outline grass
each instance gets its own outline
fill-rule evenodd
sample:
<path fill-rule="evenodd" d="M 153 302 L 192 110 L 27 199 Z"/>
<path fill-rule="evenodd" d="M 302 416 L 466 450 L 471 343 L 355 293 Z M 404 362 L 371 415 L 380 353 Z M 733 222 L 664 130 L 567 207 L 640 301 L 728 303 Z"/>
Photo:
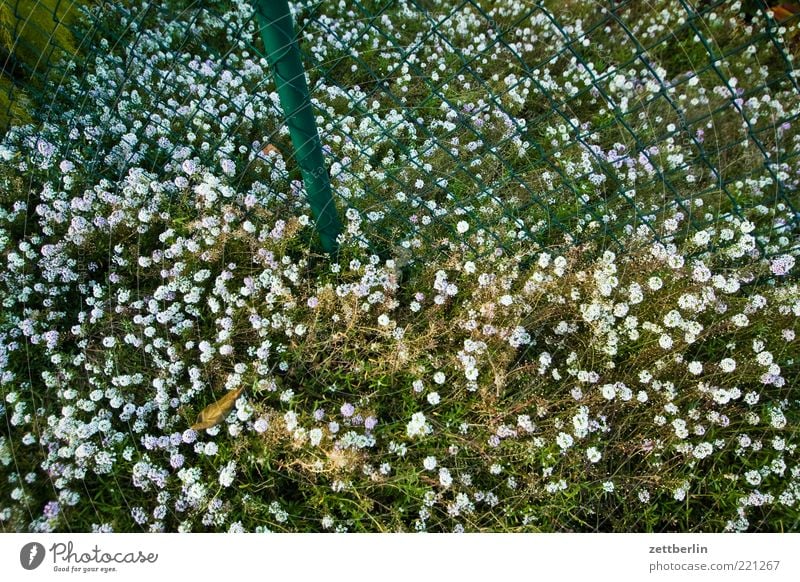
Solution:
<path fill-rule="evenodd" d="M 336 256 L 319 255 L 288 143 L 246 9 L 177 2 L 151 8 L 132 0 L 98 15 L 100 37 L 140 22 L 137 46 L 122 42 L 85 60 L 59 94 L 57 110 L 39 109 L 33 82 L 27 90 L 31 124 L 19 118 L 0 146 L 0 299 L 0 382 L 4 422 L 0 438 L 0 529 L 7 531 L 617 531 L 795 531 L 800 525 L 798 443 L 797 267 L 784 275 L 781 265 L 797 255 L 796 128 L 800 103 L 775 46 L 748 40 L 764 21 L 725 4 L 709 5 L 693 23 L 713 40 L 718 56 L 749 43 L 758 48 L 715 63 L 680 21 L 684 8 L 671 2 L 630 3 L 616 15 L 649 51 L 645 60 L 622 27 L 592 3 L 485 6 L 496 32 L 487 36 L 484 15 L 433 1 L 424 3 L 433 19 L 452 16 L 434 35 L 429 20 L 399 4 L 355 3 L 348 19 L 334 3 L 298 8 L 297 22 L 309 76 L 330 161 L 339 165 L 333 188 L 348 231 Z M 226 422 L 207 431 L 187 431 L 202 410 L 239 385 L 246 388 Z M 734 76 L 747 101 L 744 119 L 723 86 Z M 77 44 L 60 27 L 52 38 L 68 54 Z M 220 26 L 248 34 L 240 45 L 221 33 Z M 280 152 L 266 160 L 254 155 L 270 143 Z M 22 110 L 25 97 L 15 95 L 9 106 Z"/>

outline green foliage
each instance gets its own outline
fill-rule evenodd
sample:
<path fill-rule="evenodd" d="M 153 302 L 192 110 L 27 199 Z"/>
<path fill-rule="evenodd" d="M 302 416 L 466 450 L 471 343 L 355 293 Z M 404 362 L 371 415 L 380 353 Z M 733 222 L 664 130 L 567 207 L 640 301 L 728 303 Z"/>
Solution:
<path fill-rule="evenodd" d="M 79 0 L 68 2 L 57 0 L 39 0 L 35 1 L 15 0 L 3 0 L 0 10 L 0 58 L 4 64 L 0 77 L 0 129 L 5 129 L 10 123 L 27 121 L 25 90 L 43 91 L 49 73 L 58 63 L 72 59 L 77 52 L 77 43 L 71 27 L 75 25 L 81 6 L 89 6 L 90 0 Z"/>

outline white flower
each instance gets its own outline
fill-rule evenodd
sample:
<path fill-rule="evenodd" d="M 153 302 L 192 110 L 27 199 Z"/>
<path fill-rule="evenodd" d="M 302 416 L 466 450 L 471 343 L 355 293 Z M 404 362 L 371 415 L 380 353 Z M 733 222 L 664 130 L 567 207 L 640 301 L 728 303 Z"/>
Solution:
<path fill-rule="evenodd" d="M 710 236 L 707 231 L 701 230 L 696 233 L 693 238 L 693 241 L 696 245 L 701 246 L 705 245 L 710 241 Z"/>
<path fill-rule="evenodd" d="M 192 160 L 186 159 L 182 164 L 182 168 L 185 173 L 189 175 L 194 174 L 197 170 L 197 164 Z"/>
<path fill-rule="evenodd" d="M 535 425 L 532 421 L 529 415 L 519 415 L 517 418 L 517 425 L 522 429 L 529 433 L 533 433 L 536 429 Z"/>
<path fill-rule="evenodd" d="M 427 395 L 427 400 L 431 405 L 435 405 L 439 404 L 440 400 L 440 395 L 436 392 L 432 392 Z"/>
<path fill-rule="evenodd" d="M 770 422 L 773 427 L 780 429 L 785 428 L 787 421 L 783 411 L 778 408 L 774 407 L 770 409 Z"/>
<path fill-rule="evenodd" d="M 434 374 L 433 378 L 434 382 L 438 384 L 444 384 L 446 377 L 444 373 L 440 371 L 438 371 Z"/>
<path fill-rule="evenodd" d="M 702 373 L 703 369 L 702 363 L 698 361 L 693 361 L 689 363 L 688 368 L 689 372 L 694 375 L 698 375 Z"/>
<path fill-rule="evenodd" d="M 236 472 L 236 465 L 235 461 L 230 461 L 220 470 L 219 477 L 219 482 L 222 487 L 229 487 L 233 482 L 235 478 Z"/>
<path fill-rule="evenodd" d="M 423 436 L 429 434 L 433 431 L 430 426 L 426 421 L 426 416 L 422 412 L 413 413 L 411 420 L 407 425 L 406 433 L 410 437 Z"/>
<path fill-rule="evenodd" d="M 763 351 L 757 355 L 756 359 L 759 364 L 763 366 L 770 366 L 773 362 L 773 355 L 767 351 Z"/>
<path fill-rule="evenodd" d="M 423 465 L 426 470 L 431 471 L 435 469 L 437 465 L 437 459 L 433 456 L 427 456 L 423 461 Z"/>
<path fill-rule="evenodd" d="M 284 415 L 284 420 L 287 432 L 293 432 L 297 425 L 297 414 L 293 411 L 287 411 Z"/>
<path fill-rule="evenodd" d="M 711 443 L 706 442 L 702 442 L 695 446 L 693 450 L 693 456 L 698 459 L 703 459 L 710 455 L 713 451 L 713 447 Z"/>
<path fill-rule="evenodd" d="M 749 324 L 749 320 L 747 316 L 741 313 L 733 315 L 731 319 L 732 323 L 738 327 L 745 327 Z"/>
<path fill-rule="evenodd" d="M 465 220 L 464 222 L 463 220 L 458 222 L 456 227 L 459 234 L 463 234 L 467 232 L 469 229 L 469 225 Z"/>
<path fill-rule="evenodd" d="M 560 432 L 556 438 L 556 442 L 561 449 L 564 450 L 569 449 L 573 445 L 574 441 L 573 437 L 569 434 L 564 432 Z"/>
<path fill-rule="evenodd" d="M 676 310 L 672 310 L 666 314 L 663 319 L 664 325 L 667 327 L 672 328 L 680 326 L 683 321 L 683 318 L 680 313 Z"/>
<path fill-rule="evenodd" d="M 523 345 L 531 344 L 532 339 L 530 335 L 523 326 L 518 326 L 513 329 L 511 334 L 508 338 L 508 342 L 512 347 L 517 348 Z"/>
<path fill-rule="evenodd" d="M 733 372 L 736 368 L 736 361 L 731 358 L 724 358 L 719 364 L 722 371 L 728 373 Z"/>
<path fill-rule="evenodd" d="M 588 460 L 592 463 L 597 463 L 601 458 L 601 454 L 596 447 L 589 447 L 586 452 Z"/>
<path fill-rule="evenodd" d="M 551 257 L 548 253 L 544 252 L 539 255 L 537 262 L 538 266 L 543 269 L 547 267 L 550 263 Z"/>
<path fill-rule="evenodd" d="M 323 434 L 322 430 L 318 428 L 315 428 L 310 430 L 308 434 L 310 442 L 312 446 L 318 446 L 322 440 Z"/>
<path fill-rule="evenodd" d="M 453 480 L 451 474 L 448 469 L 443 467 L 439 471 L 439 480 L 441 485 L 446 488 L 452 484 Z"/>
<path fill-rule="evenodd" d="M 794 267 L 795 261 L 794 257 L 790 255 L 782 255 L 779 257 L 775 257 L 770 264 L 770 269 L 772 270 L 772 274 L 780 276 L 788 274 L 792 269 Z"/>
<path fill-rule="evenodd" d="M 708 267 L 701 263 L 699 263 L 694 266 L 692 273 L 692 277 L 694 281 L 702 283 L 707 282 L 711 277 L 711 272 Z"/>
<path fill-rule="evenodd" d="M 671 423 L 674 429 L 675 433 L 678 438 L 684 439 L 688 437 L 689 433 L 686 427 L 686 422 L 682 419 L 674 419 Z"/>
<path fill-rule="evenodd" d="M 751 485 L 755 486 L 761 484 L 761 475 L 757 470 L 752 470 L 747 472 L 744 476 L 746 481 Z"/>
<path fill-rule="evenodd" d="M 637 304 L 642 302 L 644 297 L 643 295 L 641 286 L 637 283 L 632 283 L 628 288 L 629 300 L 631 304 Z"/>

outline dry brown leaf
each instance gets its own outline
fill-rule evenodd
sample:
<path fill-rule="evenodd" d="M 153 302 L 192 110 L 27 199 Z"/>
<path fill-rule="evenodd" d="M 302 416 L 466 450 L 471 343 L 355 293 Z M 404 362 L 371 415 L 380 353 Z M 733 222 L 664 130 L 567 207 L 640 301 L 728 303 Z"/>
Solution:
<path fill-rule="evenodd" d="M 241 387 L 230 391 L 218 400 L 204 408 L 198 415 L 196 423 L 190 427 L 195 430 L 202 430 L 210 428 L 220 423 L 226 418 L 233 408 L 236 401 L 245 387 Z"/>
<path fill-rule="evenodd" d="M 280 150 L 275 146 L 272 144 L 268 144 L 263 148 L 261 153 L 265 156 L 267 156 L 271 153 L 273 153 L 280 154 Z"/>
<path fill-rule="evenodd" d="M 771 7 L 769 10 L 772 13 L 776 20 L 780 21 L 785 20 L 793 16 L 798 13 L 797 7 L 790 4 L 782 4 L 780 5 Z"/>

